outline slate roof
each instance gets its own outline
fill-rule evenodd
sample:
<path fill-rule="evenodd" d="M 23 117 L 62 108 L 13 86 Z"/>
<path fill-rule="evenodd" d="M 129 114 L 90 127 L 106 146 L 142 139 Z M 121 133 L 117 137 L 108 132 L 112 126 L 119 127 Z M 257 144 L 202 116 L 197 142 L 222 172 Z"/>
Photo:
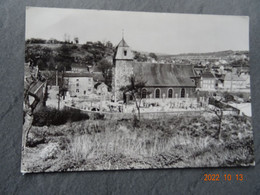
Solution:
<path fill-rule="evenodd" d="M 104 82 L 105 80 L 104 76 L 103 78 L 103 73 L 101 72 L 93 72 L 92 75 L 93 73 L 93 77 L 94 81 L 99 82 Z"/>
<path fill-rule="evenodd" d="M 32 85 L 29 91 L 34 94 L 36 94 L 37 93 L 39 89 L 43 87 L 44 82 L 38 81 L 37 80 L 37 84 L 36 82 L 33 86 Z"/>
<path fill-rule="evenodd" d="M 224 80 L 227 81 L 245 81 L 245 78 L 241 77 L 240 77 L 236 74 L 231 73 L 227 73 L 225 76 Z"/>
<path fill-rule="evenodd" d="M 133 69 L 134 74 L 138 77 L 141 77 L 143 81 L 146 81 L 146 86 L 163 86 L 182 87 L 195 87 L 195 81 L 190 78 L 195 76 L 191 65 L 180 65 L 166 64 L 150 63 L 130 62 L 128 63 L 132 63 Z"/>
<path fill-rule="evenodd" d="M 201 77 L 208 78 L 215 78 L 215 77 L 211 72 L 207 71 L 203 73 L 202 73 Z"/>
<path fill-rule="evenodd" d="M 123 37 L 122 39 L 117 46 L 118 47 L 129 47 L 127 43 L 125 41 Z"/>
<path fill-rule="evenodd" d="M 71 73 L 66 72 L 66 74 L 65 72 L 63 76 L 66 77 L 93 77 L 93 74 L 91 73 L 86 73 L 82 72 L 81 74 L 81 72 L 77 73 L 72 72 L 74 73 L 69 72 Z"/>

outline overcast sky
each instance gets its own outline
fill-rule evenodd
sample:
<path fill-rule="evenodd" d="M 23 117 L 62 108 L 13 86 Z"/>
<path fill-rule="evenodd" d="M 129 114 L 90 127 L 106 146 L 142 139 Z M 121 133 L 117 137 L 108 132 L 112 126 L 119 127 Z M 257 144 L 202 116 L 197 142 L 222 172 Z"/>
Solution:
<path fill-rule="evenodd" d="M 205 15 L 183 14 L 136 12 L 93 10 L 71 9 L 48 8 L 26 7 L 26 39 L 31 38 L 40 38 L 47 39 L 54 38 L 60 40 L 64 40 L 64 34 L 69 35 L 72 41 L 74 37 L 78 37 L 81 44 L 87 41 L 110 41 L 116 46 L 122 38 L 122 29 L 124 29 L 124 39 L 133 50 L 151 52 L 172 54 L 185 53 L 196 53 L 229 50 L 249 50 L 249 18 L 245 16 L 227 16 Z"/>

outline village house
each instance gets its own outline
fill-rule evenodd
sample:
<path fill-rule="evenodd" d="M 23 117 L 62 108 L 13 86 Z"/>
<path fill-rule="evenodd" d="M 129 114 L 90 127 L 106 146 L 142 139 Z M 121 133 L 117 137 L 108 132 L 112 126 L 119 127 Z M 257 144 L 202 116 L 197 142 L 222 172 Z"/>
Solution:
<path fill-rule="evenodd" d="M 225 75 L 224 82 L 224 89 L 230 91 L 236 91 L 240 89 L 246 89 L 248 84 L 247 85 L 248 81 L 250 86 L 250 79 L 248 79 L 242 76 L 240 76 L 235 72 L 229 72 Z M 246 81 L 247 79 L 247 83 Z"/>
<path fill-rule="evenodd" d="M 115 66 L 113 75 L 114 75 L 113 83 L 112 84 L 114 88 L 114 92 L 116 100 L 122 100 L 127 98 L 125 93 L 124 95 L 120 88 L 129 84 L 129 76 L 134 75 L 138 78 L 145 82 L 146 82 L 145 86 L 142 90 L 142 99 L 149 98 L 159 99 L 168 98 L 185 98 L 194 97 L 195 95 L 196 84 L 193 78 L 196 76 L 193 70 L 192 65 L 180 65 L 165 63 L 139 62 L 133 60 L 133 54 L 130 48 L 123 38 L 116 48 L 116 51 L 114 57 L 114 64 Z"/>
<path fill-rule="evenodd" d="M 201 74 L 200 84 L 200 87 L 201 91 L 215 91 L 216 89 L 217 80 L 213 74 L 210 72 L 208 71 Z"/>
<path fill-rule="evenodd" d="M 64 81 L 64 85 L 67 87 L 69 95 L 72 97 L 77 97 L 89 95 L 93 93 L 93 89 L 94 85 L 93 76 L 91 73 L 75 73 L 67 72 L 63 74 Z"/>
<path fill-rule="evenodd" d="M 106 95 L 108 92 L 108 87 L 105 83 L 101 82 L 103 83 L 99 83 L 95 84 L 94 89 L 95 87 L 97 95 Z"/>
<path fill-rule="evenodd" d="M 89 67 L 88 66 L 84 66 L 76 64 L 72 64 L 71 67 L 71 72 L 89 72 Z"/>

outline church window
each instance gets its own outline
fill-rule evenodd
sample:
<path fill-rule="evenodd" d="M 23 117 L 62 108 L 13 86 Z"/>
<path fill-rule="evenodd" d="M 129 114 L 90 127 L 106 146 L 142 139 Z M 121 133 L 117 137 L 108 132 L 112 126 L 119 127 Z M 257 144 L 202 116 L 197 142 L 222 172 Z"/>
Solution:
<path fill-rule="evenodd" d="M 168 91 L 168 98 L 172 98 L 173 96 L 173 91 L 174 90 L 170 89 Z"/>
<path fill-rule="evenodd" d="M 142 89 L 142 98 L 146 98 L 147 93 L 146 89 Z"/>
<path fill-rule="evenodd" d="M 181 90 L 181 98 L 184 98 L 185 96 L 185 89 L 183 87 Z"/>
<path fill-rule="evenodd" d="M 160 98 L 160 89 L 156 89 L 155 92 L 155 98 Z"/>

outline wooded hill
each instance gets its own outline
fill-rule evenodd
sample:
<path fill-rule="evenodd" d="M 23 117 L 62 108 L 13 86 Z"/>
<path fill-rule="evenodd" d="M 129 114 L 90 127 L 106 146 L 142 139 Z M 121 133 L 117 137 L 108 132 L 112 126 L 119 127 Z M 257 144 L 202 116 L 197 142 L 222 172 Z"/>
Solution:
<path fill-rule="evenodd" d="M 25 62 L 31 62 L 33 66 L 38 65 L 40 70 L 55 70 L 57 67 L 59 71 L 66 70 L 71 70 L 71 65 L 76 64 L 82 66 L 95 66 L 100 60 L 108 58 L 112 58 L 115 49 L 111 42 L 102 43 L 98 41 L 99 42 L 88 42 L 85 44 L 79 44 L 67 42 L 59 43 L 61 42 L 55 43 L 45 43 L 31 42 L 27 40 L 25 46 Z"/>

